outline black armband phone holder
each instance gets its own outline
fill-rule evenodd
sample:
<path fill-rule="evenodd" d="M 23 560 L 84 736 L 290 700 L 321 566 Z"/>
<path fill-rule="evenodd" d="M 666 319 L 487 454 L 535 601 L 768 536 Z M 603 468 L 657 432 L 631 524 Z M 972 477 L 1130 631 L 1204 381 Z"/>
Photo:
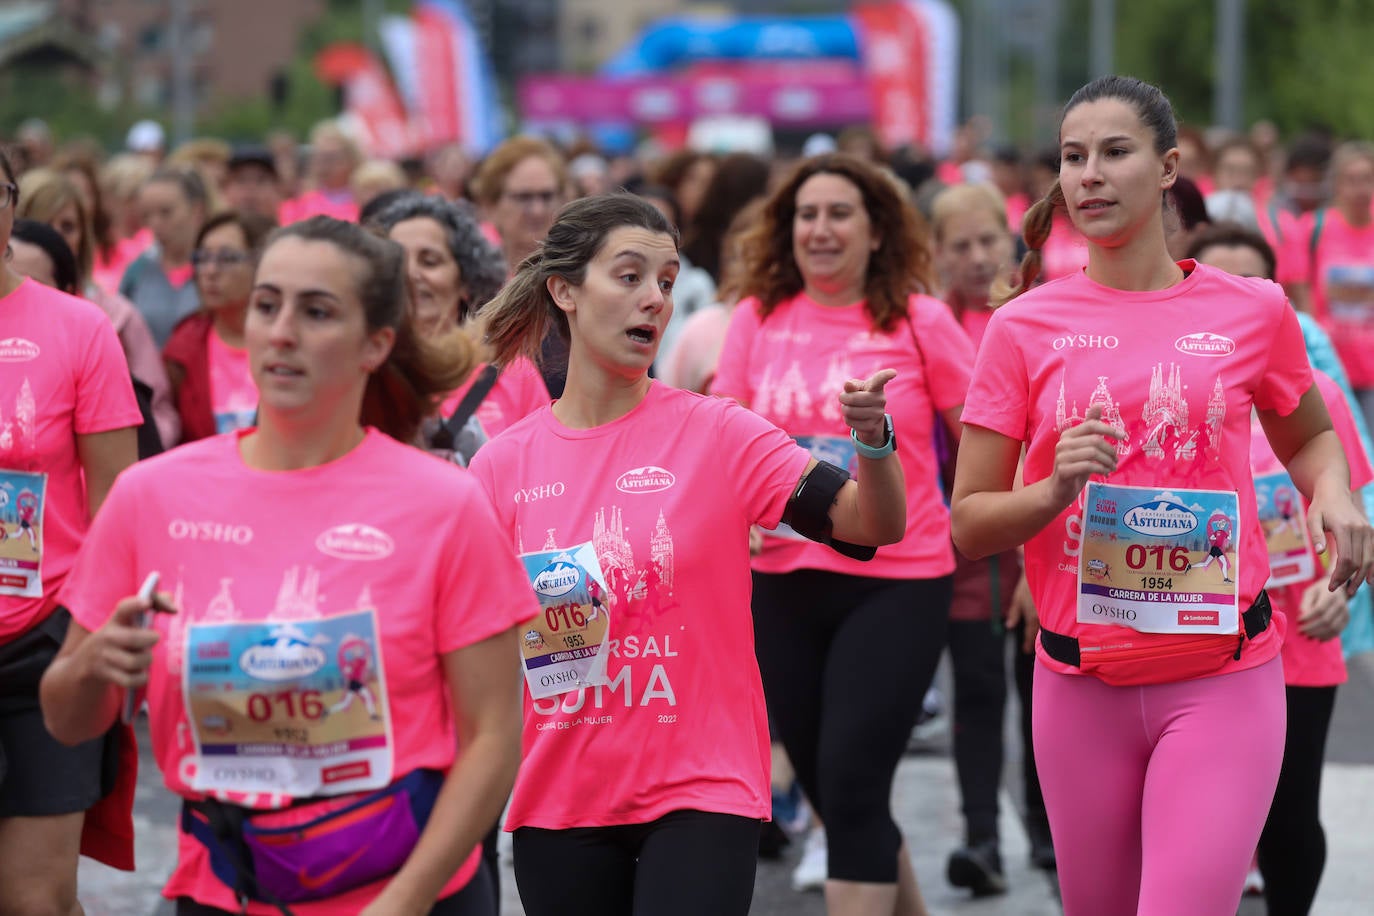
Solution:
<path fill-rule="evenodd" d="M 821 460 L 804 477 L 784 510 L 782 521 L 808 539 L 829 546 L 842 555 L 861 561 L 871 560 L 876 553 L 876 547 L 856 545 L 832 538 L 833 524 L 828 514 L 837 494 L 851 475 L 844 469 Z"/>

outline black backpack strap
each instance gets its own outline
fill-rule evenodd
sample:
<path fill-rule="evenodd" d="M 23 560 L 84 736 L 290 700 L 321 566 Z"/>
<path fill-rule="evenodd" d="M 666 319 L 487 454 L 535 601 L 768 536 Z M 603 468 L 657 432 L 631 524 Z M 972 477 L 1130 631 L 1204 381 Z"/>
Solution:
<path fill-rule="evenodd" d="M 494 364 L 487 364 L 481 371 L 474 383 L 458 405 L 452 415 L 447 418 L 440 417 L 439 426 L 431 440 L 431 447 L 450 451 L 454 446 L 457 436 L 481 403 L 494 386 L 500 374 L 500 368 Z"/>

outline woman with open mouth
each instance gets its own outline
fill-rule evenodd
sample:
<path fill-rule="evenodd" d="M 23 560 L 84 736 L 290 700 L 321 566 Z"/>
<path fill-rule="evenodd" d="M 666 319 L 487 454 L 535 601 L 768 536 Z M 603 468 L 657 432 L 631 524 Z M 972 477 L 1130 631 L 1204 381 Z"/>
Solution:
<path fill-rule="evenodd" d="M 536 916 L 744 916 L 751 904 L 761 821 L 770 815 L 769 737 L 749 610 L 749 530 L 752 523 L 775 527 L 783 518 L 811 537 L 854 552 L 898 539 L 905 528 L 903 486 L 883 390 L 895 373 L 883 366 L 829 394 L 829 406 L 871 453 L 850 472 L 819 462 L 776 427 L 733 402 L 668 387 L 648 375 L 672 309 L 672 289 L 680 265 L 676 232 L 655 206 L 629 194 L 612 194 L 568 204 L 504 290 L 482 310 L 482 326 L 498 365 L 522 355 L 536 359 L 548 329 L 569 342 L 567 386 L 559 399 L 513 426 L 477 452 L 470 469 L 485 486 L 510 545 L 522 555 L 545 612 L 534 621 L 538 639 L 527 640 L 524 754 L 505 829 L 513 831 L 516 878 L 526 913 Z"/>

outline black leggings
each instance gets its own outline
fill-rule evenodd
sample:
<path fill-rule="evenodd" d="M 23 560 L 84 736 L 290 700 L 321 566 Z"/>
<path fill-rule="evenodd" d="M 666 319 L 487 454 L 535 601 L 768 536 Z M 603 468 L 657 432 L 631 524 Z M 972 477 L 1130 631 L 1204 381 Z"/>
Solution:
<path fill-rule="evenodd" d="M 1320 787 L 1325 745 L 1337 687 L 1289 687 L 1287 691 L 1287 732 L 1282 765 L 1273 802 L 1260 839 L 1258 857 L 1265 884 L 1265 895 L 1269 916 L 1306 916 L 1315 897 L 1326 859 L 1326 838 L 1319 819 Z"/>
<path fill-rule="evenodd" d="M 459 892 L 436 902 L 428 916 L 499 916 L 499 901 L 494 894 L 489 873 L 484 866 L 479 865 L 472 879 Z M 175 916 L 235 916 L 236 911 L 224 910 L 199 903 L 188 897 L 179 897 L 176 901 Z"/>
<path fill-rule="evenodd" d="M 971 844 L 998 839 L 999 796 L 1003 763 L 1004 714 L 1007 695 L 1005 655 L 1008 634 L 1013 642 L 1015 683 L 1019 700 L 1026 820 L 1043 824 L 1046 817 L 1032 747 L 1030 717 L 1034 653 L 1021 652 L 1025 624 L 1009 632 L 991 620 L 948 622 L 948 640 L 953 672 L 953 749 L 966 828 L 966 841 Z"/>
<path fill-rule="evenodd" d="M 645 824 L 559 829 L 520 827 L 513 832 L 515 876 L 523 906 L 528 916 L 746 916 L 753 897 L 760 823 L 757 819 L 682 809 Z"/>
<path fill-rule="evenodd" d="M 754 574 L 753 602 L 756 648 L 770 716 L 794 766 L 799 783 L 826 826 L 829 877 L 836 880 L 889 884 L 897 882 L 897 858 L 903 837 L 891 814 L 892 781 L 944 646 L 952 578 L 921 580 L 876 579 L 812 570 L 801 570 L 783 575 Z"/>

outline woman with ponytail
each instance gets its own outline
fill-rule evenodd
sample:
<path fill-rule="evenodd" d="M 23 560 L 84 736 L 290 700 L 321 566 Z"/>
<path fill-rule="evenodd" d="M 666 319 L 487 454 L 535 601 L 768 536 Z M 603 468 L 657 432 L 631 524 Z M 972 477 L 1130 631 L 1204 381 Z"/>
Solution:
<path fill-rule="evenodd" d="M 1300 492 L 1312 500 L 1306 535 L 1331 561 L 1327 589 L 1352 591 L 1374 575 L 1374 534 L 1351 498 L 1349 469 L 1306 358 L 1297 321 L 1280 287 L 1168 256 L 1164 197 L 1180 174 L 1172 105 L 1157 87 L 1125 77 L 1103 77 L 1077 91 L 1061 117 L 1059 194 L 1055 197 L 1090 247 L 1086 270 L 1027 291 L 995 312 L 983 341 L 963 416 L 965 426 L 953 496 L 953 539 L 966 556 L 982 558 L 1024 543 L 1027 580 L 1041 621 L 1034 685 L 1034 746 L 1055 848 L 1066 916 L 1133 913 L 1139 916 L 1213 916 L 1234 913 L 1277 781 L 1284 743 L 1283 626 L 1262 591 L 1270 571 L 1247 448 L 1252 409 Z M 1036 277 L 1034 252 L 1023 266 L 1022 288 Z"/>
<path fill-rule="evenodd" d="M 47 726 L 59 740 L 74 743 L 101 734 L 146 686 L 153 748 L 168 788 L 184 799 L 177 864 L 164 891 L 182 914 L 437 914 L 495 916 L 497 907 L 477 846 L 509 790 L 518 760 L 516 626 L 535 612 L 518 563 L 504 546 L 485 498 L 471 476 L 406 444 L 443 395 L 461 383 L 478 359 L 476 345 L 460 330 L 423 339 L 413 331 L 401 246 L 349 223 L 318 216 L 273 233 L 258 264 L 243 335 L 260 400 L 258 425 L 190 444 L 124 473 L 95 521 L 63 597 L 74 618 L 65 645 L 42 685 Z"/>
<path fill-rule="evenodd" d="M 817 461 L 778 428 L 730 400 L 706 397 L 663 385 L 647 375 L 673 308 L 672 289 L 680 264 L 675 229 L 652 204 L 626 193 L 577 200 L 561 211 L 541 244 L 480 316 L 497 364 L 537 354 L 549 330 L 570 343 L 567 385 L 560 399 L 520 421 L 476 453 L 471 466 L 494 505 L 508 545 L 521 553 L 545 611 L 521 634 L 527 681 L 522 763 L 505 826 L 513 835 L 516 881 L 528 916 L 744 916 L 751 903 L 761 820 L 770 814 L 769 735 L 750 612 L 749 525 L 775 527 L 784 518 L 807 536 L 853 552 L 899 539 L 905 527 L 904 484 L 882 387 L 896 374 L 888 368 L 849 382 L 831 405 L 863 444 L 855 482 L 846 471 Z"/>

